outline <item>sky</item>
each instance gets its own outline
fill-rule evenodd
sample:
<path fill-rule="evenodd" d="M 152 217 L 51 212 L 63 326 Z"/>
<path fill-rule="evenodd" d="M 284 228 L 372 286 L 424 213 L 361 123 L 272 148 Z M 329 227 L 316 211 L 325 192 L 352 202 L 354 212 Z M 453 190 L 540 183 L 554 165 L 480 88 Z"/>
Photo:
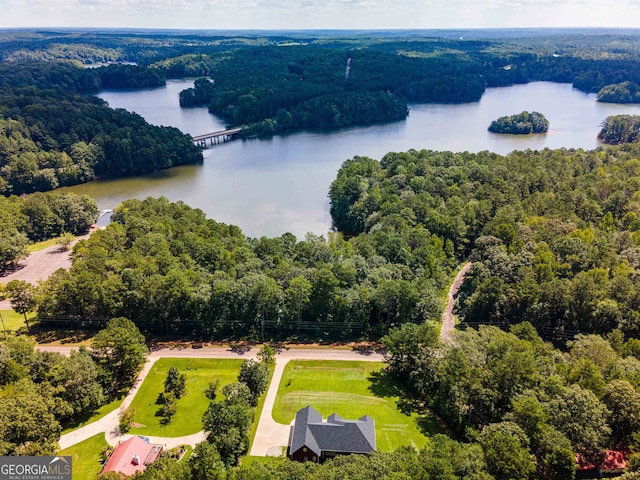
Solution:
<path fill-rule="evenodd" d="M 636 28 L 640 26 L 640 0 L 387 0 L 0 0 L 0 28 L 46 27 L 139 28 L 159 28 L 220 30 L 229 29 L 398 29 L 549 27 L 627 27 Z"/>

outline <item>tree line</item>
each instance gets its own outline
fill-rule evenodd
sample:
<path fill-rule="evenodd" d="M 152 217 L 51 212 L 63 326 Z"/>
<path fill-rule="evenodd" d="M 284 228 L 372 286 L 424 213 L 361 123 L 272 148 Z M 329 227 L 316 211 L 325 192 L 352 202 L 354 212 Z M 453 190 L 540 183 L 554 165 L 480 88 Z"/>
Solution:
<path fill-rule="evenodd" d="M 88 233 L 90 226 L 95 222 L 98 213 L 95 201 L 86 195 L 80 196 L 67 194 L 37 193 L 32 195 L 23 197 L 0 197 L 0 271 L 27 256 L 27 247 L 30 243 L 58 237 L 66 233 L 81 235 Z"/>
<path fill-rule="evenodd" d="M 206 218 L 203 212 L 179 202 L 149 198 L 143 201 L 128 200 L 115 210 L 110 225 L 74 247 L 73 265 L 69 271 L 58 271 L 44 283 L 39 293 L 38 312 L 43 318 L 51 316 L 110 317 L 128 315 L 141 330 L 154 333 L 207 338 L 327 338 L 371 336 L 377 337 L 392 325 L 438 317 L 441 306 L 437 290 L 446 284 L 451 266 L 441 241 L 424 231 L 416 231 L 406 237 L 386 230 L 356 242 L 346 242 L 338 233 L 327 239 L 310 234 L 301 242 L 288 233 L 276 238 L 247 239 L 238 227 L 222 224 Z M 409 241 L 416 248 L 412 254 L 408 247 Z"/>

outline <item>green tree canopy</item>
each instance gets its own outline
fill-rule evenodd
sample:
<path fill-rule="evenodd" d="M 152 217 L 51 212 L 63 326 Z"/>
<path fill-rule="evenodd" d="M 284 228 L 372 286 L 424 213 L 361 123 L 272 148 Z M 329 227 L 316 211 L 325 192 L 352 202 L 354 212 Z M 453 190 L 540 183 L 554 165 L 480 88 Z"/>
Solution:
<path fill-rule="evenodd" d="M 118 385 L 125 384 L 132 384 L 138 371 L 145 360 L 148 350 L 145 339 L 133 322 L 124 317 L 111 319 L 108 323 L 106 328 L 98 332 L 92 341 L 92 355 L 104 373 L 106 382 L 114 382 Z"/>

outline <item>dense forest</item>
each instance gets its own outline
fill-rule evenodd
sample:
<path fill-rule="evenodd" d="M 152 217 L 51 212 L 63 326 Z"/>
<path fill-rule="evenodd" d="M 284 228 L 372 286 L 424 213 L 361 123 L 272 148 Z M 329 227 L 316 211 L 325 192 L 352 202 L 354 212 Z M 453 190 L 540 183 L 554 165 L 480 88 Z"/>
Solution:
<path fill-rule="evenodd" d="M 408 113 L 406 101 L 421 102 L 466 102 L 479 100 L 486 87 L 479 66 L 471 62 L 452 62 L 442 58 L 416 58 L 367 50 L 349 51 L 308 46 L 264 47 L 239 50 L 221 60 L 215 68 L 213 84 L 199 83 L 192 89 L 181 94 L 181 106 L 208 104 L 210 112 L 223 116 L 235 124 L 247 124 L 269 120 L 276 131 L 315 127 L 332 128 L 383 121 L 404 119 Z"/>
<path fill-rule="evenodd" d="M 331 212 L 337 232 L 326 239 L 311 235 L 300 241 L 288 233 L 276 238 L 247 239 L 238 228 L 207 220 L 201 211 L 161 199 L 127 200 L 116 211 L 113 224 L 76 248 L 71 272 L 60 272 L 49 280 L 39 310 L 42 315 L 127 316 L 144 329 L 158 333 L 194 333 L 211 339 L 227 336 L 260 338 L 265 330 L 268 337 L 284 338 L 307 332 L 313 336 L 337 334 L 344 337 L 377 336 L 391 326 L 439 317 L 440 296 L 455 265 L 468 257 L 474 262 L 459 295 L 459 314 L 468 324 L 509 324 L 527 320 L 546 338 L 561 342 L 578 333 L 606 333 L 618 328 L 628 337 L 640 333 L 640 291 L 637 283 L 639 230 L 637 195 L 640 183 L 637 144 L 630 144 L 612 149 L 525 151 L 503 156 L 487 152 L 475 154 L 425 151 L 387 154 L 380 162 L 359 156 L 344 163 L 330 189 Z"/>
<path fill-rule="evenodd" d="M 570 479 L 576 474 L 576 457 L 581 464 L 601 465 L 606 448 L 638 451 L 640 424 L 640 359 L 637 339 L 624 340 L 621 331 L 612 331 L 606 339 L 597 335 L 578 335 L 567 344 L 568 350 L 562 353 L 541 340 L 533 327 L 527 322 L 511 326 L 508 332 L 489 326 L 457 332 L 453 344 L 445 346 L 439 343 L 437 326 L 406 324 L 383 339 L 389 359 L 389 374 L 404 380 L 416 395 L 437 412 L 451 429 L 481 445 L 487 470 L 494 478 L 525 478 Z M 632 454 L 631 462 L 637 469 L 638 455 Z"/>
<path fill-rule="evenodd" d="M 302 128 L 333 128 L 405 118 L 408 102 L 432 102 L 445 103 L 478 101 L 486 88 L 541 80 L 572 83 L 574 87 L 586 92 L 602 92 L 603 101 L 622 89 L 618 84 L 629 86 L 640 79 L 640 64 L 635 40 L 631 40 L 616 58 L 597 48 L 588 52 L 589 40 L 582 46 L 579 38 L 569 49 L 564 38 L 539 39 L 528 46 L 507 40 L 439 41 L 424 39 L 407 41 L 394 39 L 373 41 L 337 39 L 330 44 L 316 41 L 288 45 L 246 48 L 213 56 L 211 83 L 202 78 L 194 87 L 181 92 L 180 101 L 184 107 L 208 105 L 210 111 L 237 125 L 249 125 L 245 135 L 258 135 Z"/>
<path fill-rule="evenodd" d="M 585 92 L 600 92 L 601 101 L 633 101 L 635 85 L 640 83 L 640 44 L 636 37 L 621 34 L 569 35 L 551 31 L 517 38 L 507 32 L 503 36 L 474 33 L 468 39 L 421 36 L 404 37 L 400 34 L 374 35 L 325 34 L 309 32 L 267 37 L 248 34 L 243 36 L 169 33 L 123 33 L 62 32 L 49 34 L 41 32 L 4 33 L 0 35 L 0 56 L 5 64 L 17 64 L 37 60 L 49 61 L 64 59 L 80 65 L 116 62 L 133 62 L 137 65 L 114 64 L 94 69 L 84 75 L 92 78 L 94 92 L 97 88 L 138 88 L 162 85 L 166 78 L 197 76 L 204 78 L 180 95 L 181 104 L 186 107 L 208 105 L 210 111 L 225 118 L 229 123 L 249 126 L 243 134 L 251 136 L 304 128 L 334 128 L 405 119 L 409 102 L 477 102 L 486 88 L 538 81 L 566 82 Z"/>
<path fill-rule="evenodd" d="M 389 229 L 403 236 L 419 228 L 437 237 L 444 245 L 449 258 L 470 259 L 475 263 L 466 277 L 459 298 L 459 314 L 470 324 L 505 324 L 528 320 L 547 338 L 562 339 L 576 332 L 608 332 L 618 327 L 628 336 L 640 333 L 640 310 L 636 276 L 640 267 L 636 259 L 639 229 L 637 195 L 640 182 L 637 144 L 630 144 L 614 149 L 525 151 L 503 156 L 488 152 L 475 154 L 426 151 L 388 154 L 380 162 L 366 158 L 358 158 L 345 162 L 330 190 L 331 212 L 336 228 L 356 241 Z"/>
<path fill-rule="evenodd" d="M 51 190 L 60 186 L 77 184 L 99 177 L 116 177 L 150 172 L 178 165 L 201 162 L 202 154 L 185 135 L 175 128 L 152 126 L 138 115 L 121 109 L 111 109 L 99 98 L 82 94 L 94 92 L 100 87 L 100 78 L 94 70 L 81 69 L 66 63 L 32 63 L 17 64 L 0 63 L 0 193 L 6 195 Z"/>
<path fill-rule="evenodd" d="M 547 119 L 540 112 L 530 112 L 524 111 L 519 114 L 501 117 L 491 123 L 487 130 L 495 133 L 512 134 L 521 134 L 544 133 L 548 131 L 549 123 Z"/>
<path fill-rule="evenodd" d="M 341 338 L 378 337 L 390 326 L 409 321 L 419 322 L 439 315 L 441 304 L 437 291 L 446 285 L 453 258 L 448 258 L 445 243 L 422 228 L 408 233 L 395 231 L 391 226 L 355 241 L 346 242 L 338 233 L 327 239 L 310 234 L 301 242 L 288 233 L 276 238 L 249 239 L 237 228 L 206 219 L 202 211 L 163 199 L 128 200 L 116 209 L 109 226 L 75 247 L 71 271 L 57 271 L 45 284 L 38 309 L 40 316 L 58 315 L 97 318 L 128 315 L 142 330 L 156 334 L 189 335 L 208 339 L 233 338 Z"/>

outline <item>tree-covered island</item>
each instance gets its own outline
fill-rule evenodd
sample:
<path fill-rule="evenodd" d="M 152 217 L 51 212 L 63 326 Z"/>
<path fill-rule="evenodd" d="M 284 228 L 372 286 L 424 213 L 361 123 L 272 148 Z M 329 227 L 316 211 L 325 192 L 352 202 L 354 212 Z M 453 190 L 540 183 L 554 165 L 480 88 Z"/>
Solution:
<path fill-rule="evenodd" d="M 524 135 L 528 134 L 547 133 L 550 122 L 539 112 L 532 112 L 525 111 L 509 116 L 504 116 L 499 118 L 491 123 L 488 129 L 491 132 L 505 134 L 520 134 Z"/>

